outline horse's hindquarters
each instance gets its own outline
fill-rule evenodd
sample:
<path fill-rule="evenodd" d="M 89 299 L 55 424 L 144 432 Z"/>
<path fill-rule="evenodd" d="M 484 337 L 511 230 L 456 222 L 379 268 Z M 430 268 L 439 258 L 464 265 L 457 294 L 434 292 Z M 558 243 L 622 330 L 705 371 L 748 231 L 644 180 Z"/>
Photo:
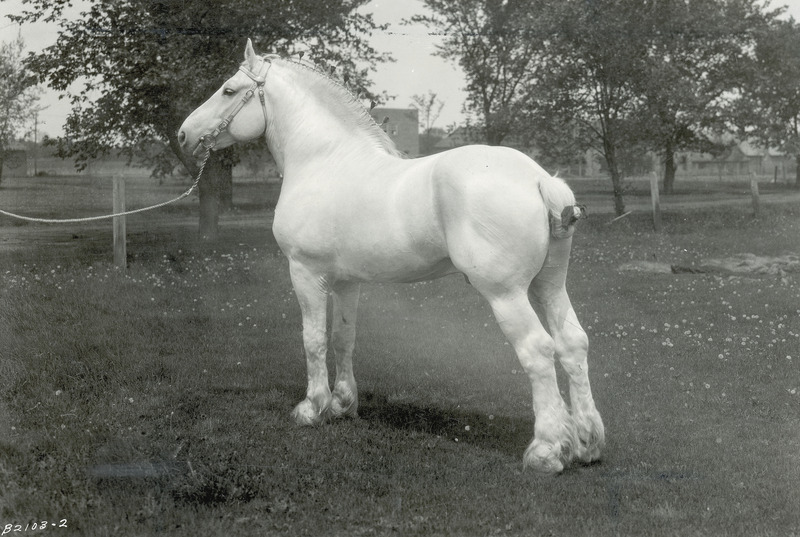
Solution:
<path fill-rule="evenodd" d="M 445 154 L 436 164 L 433 180 L 436 191 L 437 209 L 445 238 L 448 254 L 457 268 L 472 278 L 502 288 L 525 289 L 544 262 L 549 242 L 549 228 L 546 209 L 539 191 L 537 173 L 545 173 L 529 159 L 520 153 L 506 148 L 468 146 Z"/>

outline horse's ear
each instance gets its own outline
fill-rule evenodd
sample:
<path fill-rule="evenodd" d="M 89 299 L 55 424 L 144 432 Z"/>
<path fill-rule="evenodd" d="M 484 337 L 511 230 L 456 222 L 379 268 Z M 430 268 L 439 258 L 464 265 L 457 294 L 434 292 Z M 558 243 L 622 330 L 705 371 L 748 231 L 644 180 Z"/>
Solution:
<path fill-rule="evenodd" d="M 253 47 L 252 42 L 248 37 L 245 52 L 245 60 L 248 64 L 249 67 L 252 71 L 255 67 L 257 57 Z"/>

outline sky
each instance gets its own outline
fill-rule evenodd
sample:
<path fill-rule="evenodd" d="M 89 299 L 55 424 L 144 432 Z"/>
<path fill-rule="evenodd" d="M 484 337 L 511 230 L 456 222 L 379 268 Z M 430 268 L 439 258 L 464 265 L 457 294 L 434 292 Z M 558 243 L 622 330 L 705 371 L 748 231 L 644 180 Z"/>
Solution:
<path fill-rule="evenodd" d="M 396 62 L 379 64 L 372 78 L 375 92 L 384 92 L 394 97 L 385 104 L 390 107 L 407 108 L 412 102 L 412 96 L 433 91 L 444 104 L 435 126 L 442 127 L 463 121 L 462 106 L 465 99 L 463 74 L 458 66 L 435 55 L 439 37 L 429 35 L 427 27 L 419 25 L 403 25 L 402 21 L 416 14 L 426 12 L 421 0 L 373 0 L 362 9 L 372 12 L 377 23 L 387 23 L 391 26 L 385 31 L 375 33 L 371 40 L 373 47 L 382 52 L 388 52 L 395 58 Z M 22 0 L 0 0 L 0 41 L 10 41 L 20 30 L 28 50 L 39 51 L 55 42 L 58 29 L 43 23 L 20 26 L 9 22 L 5 15 L 21 10 Z M 67 99 L 59 99 L 59 94 L 47 88 L 40 100 L 40 106 L 47 107 L 39 115 L 39 139 L 45 133 L 51 136 L 62 134 L 62 126 L 70 108 Z M 772 0 L 772 7 L 786 5 L 791 16 L 800 21 L 800 0 Z M 231 62 L 239 62 L 236 57 Z"/>

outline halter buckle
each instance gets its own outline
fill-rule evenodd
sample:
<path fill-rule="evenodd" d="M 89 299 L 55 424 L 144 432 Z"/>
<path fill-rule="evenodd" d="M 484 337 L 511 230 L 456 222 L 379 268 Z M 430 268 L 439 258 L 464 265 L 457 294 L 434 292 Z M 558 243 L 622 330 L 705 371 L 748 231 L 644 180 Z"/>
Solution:
<path fill-rule="evenodd" d="M 201 137 L 200 141 L 203 147 L 207 149 L 213 149 L 216 145 L 217 141 L 215 136 L 211 134 L 208 134 Z"/>

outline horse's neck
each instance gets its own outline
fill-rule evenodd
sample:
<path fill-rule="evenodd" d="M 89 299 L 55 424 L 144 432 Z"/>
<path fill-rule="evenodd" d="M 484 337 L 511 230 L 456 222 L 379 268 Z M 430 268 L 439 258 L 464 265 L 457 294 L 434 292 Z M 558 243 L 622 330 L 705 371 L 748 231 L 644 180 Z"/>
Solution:
<path fill-rule="evenodd" d="M 267 131 L 267 141 L 274 158 L 282 172 L 289 169 L 307 168 L 315 166 L 329 167 L 332 163 L 341 168 L 345 164 L 338 161 L 345 157 L 367 159 L 382 152 L 358 126 L 349 124 L 336 115 L 322 100 L 311 94 L 306 88 L 298 87 L 292 73 L 288 69 L 273 77 L 269 94 L 271 113 L 271 121 Z"/>

